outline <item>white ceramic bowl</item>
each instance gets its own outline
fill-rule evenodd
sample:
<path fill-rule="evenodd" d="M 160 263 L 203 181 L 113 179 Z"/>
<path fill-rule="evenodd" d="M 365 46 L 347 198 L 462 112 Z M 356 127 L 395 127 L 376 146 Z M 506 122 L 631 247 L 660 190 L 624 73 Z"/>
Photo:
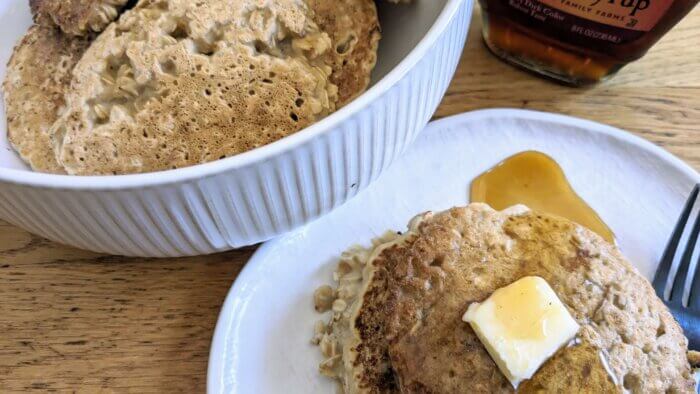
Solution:
<path fill-rule="evenodd" d="M 410 144 L 432 116 L 454 73 L 465 41 L 474 0 L 415 0 L 411 6 L 380 5 L 383 35 L 372 87 L 360 97 L 339 111 L 306 129 L 272 144 L 226 159 L 187 168 L 148 174 L 105 177 L 73 177 L 35 173 L 28 170 L 10 148 L 6 140 L 4 111 L 0 116 L 0 218 L 54 241 L 99 252 L 136 256 L 181 256 L 213 253 L 264 241 L 315 219 L 350 199 L 371 182 Z M 2 76 L 13 46 L 31 22 L 26 0 L 2 0 L 0 4 L 0 72 Z"/>

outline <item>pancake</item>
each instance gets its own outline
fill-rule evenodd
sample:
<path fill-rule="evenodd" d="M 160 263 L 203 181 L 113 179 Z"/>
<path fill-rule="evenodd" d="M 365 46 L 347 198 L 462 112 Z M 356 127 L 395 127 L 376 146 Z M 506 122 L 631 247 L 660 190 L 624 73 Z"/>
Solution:
<path fill-rule="evenodd" d="M 50 26 L 54 25 L 59 27 L 67 34 L 78 36 L 86 35 L 92 32 L 101 32 L 112 22 L 117 18 L 123 7 L 127 4 L 129 0 L 29 0 L 31 10 L 36 22 L 46 26 Z"/>
<path fill-rule="evenodd" d="M 576 342 L 561 349 L 540 368 L 533 378 L 520 384 L 519 392 L 620 392 L 623 388 L 631 392 L 695 392 L 687 355 L 687 340 L 669 311 L 656 296 L 652 287 L 625 259 L 617 249 L 590 231 L 563 218 L 531 212 L 522 207 L 497 212 L 482 203 L 467 206 L 425 216 L 408 233 L 392 243 L 379 245 L 361 266 L 362 273 L 355 285 L 359 290 L 351 296 L 340 292 L 346 272 L 354 272 L 342 261 L 338 272 L 339 288 L 333 292 L 332 306 L 341 298 L 346 307 L 341 313 L 335 310 L 329 324 L 317 328 L 317 341 L 328 349 L 336 349 L 336 358 L 326 356 L 322 371 L 343 381 L 346 392 L 408 392 L 439 393 L 462 392 L 466 386 L 473 392 L 512 392 L 513 388 L 492 360 L 472 329 L 460 319 L 470 303 L 483 301 L 496 290 L 526 276 L 540 276 L 548 282 L 581 326 Z"/>
<path fill-rule="evenodd" d="M 328 323 L 317 322 L 313 342 L 319 346 L 324 359 L 318 369 L 324 375 L 338 380 L 346 393 L 393 393 L 399 390 L 391 365 L 388 352 L 388 345 L 384 336 L 384 306 L 386 305 L 388 292 L 386 271 L 379 269 L 380 256 L 392 247 L 405 244 L 415 237 L 420 224 L 427 216 L 422 215 L 413 219 L 409 225 L 409 231 L 404 234 L 389 232 L 372 242 L 372 247 L 368 249 L 356 246 L 343 253 L 337 268 L 333 275 L 338 287 L 323 286 L 314 293 L 314 304 L 318 312 L 334 311 Z"/>
<path fill-rule="evenodd" d="M 327 81 L 331 71 L 322 58 L 331 46 L 330 38 L 314 23 L 304 2 L 297 0 L 262 2 L 254 0 L 211 0 L 201 4 L 187 0 L 153 0 L 141 2 L 105 30 L 93 43 L 74 70 L 74 83 L 66 94 L 67 112 L 54 125 L 52 136 L 58 159 L 68 173 L 77 175 L 138 173 L 183 167 L 227 157 L 267 144 L 296 132 L 335 110 L 337 87 Z"/>
<path fill-rule="evenodd" d="M 35 25 L 31 27 L 16 47 L 8 64 L 3 86 L 5 109 L 7 117 L 8 138 L 13 147 L 28 164 L 36 171 L 52 173 L 64 173 L 63 169 L 56 160 L 49 136 L 49 130 L 59 116 L 58 112 L 64 104 L 64 93 L 71 81 L 71 71 L 89 45 L 89 40 L 69 37 L 56 28 Z"/>
<path fill-rule="evenodd" d="M 334 279 L 337 283 L 336 290 L 327 285 L 317 289 L 314 295 L 314 302 L 317 312 L 333 311 L 329 322 L 317 321 L 313 343 L 319 346 L 324 359 L 318 368 L 321 374 L 338 380 L 342 387 L 344 393 L 391 393 L 398 392 L 398 388 L 388 355 L 388 346 L 383 335 L 384 327 L 383 319 L 370 322 L 365 318 L 371 315 L 380 316 L 386 301 L 386 278 L 383 271 L 377 270 L 372 263 L 382 251 L 394 245 L 405 241 L 406 237 L 389 232 L 383 237 L 373 241 L 373 248 L 367 250 L 357 246 L 343 253 L 337 269 L 334 273 Z M 375 333 L 368 331 L 365 327 L 375 327 Z"/>
<path fill-rule="evenodd" d="M 376 64 L 378 46 L 381 35 L 375 0 L 307 0 L 308 5 L 315 14 L 314 19 L 321 29 L 329 34 L 333 43 L 333 48 L 328 52 L 327 63 L 334 69 L 329 80 L 338 87 L 339 107 L 344 105 L 365 91 L 370 82 L 371 73 Z"/>

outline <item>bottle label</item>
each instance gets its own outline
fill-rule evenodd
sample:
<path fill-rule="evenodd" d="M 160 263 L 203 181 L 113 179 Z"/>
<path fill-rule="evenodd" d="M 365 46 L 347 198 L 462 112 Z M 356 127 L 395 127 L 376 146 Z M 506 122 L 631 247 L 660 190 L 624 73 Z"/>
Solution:
<path fill-rule="evenodd" d="M 669 9 L 674 0 L 503 0 L 514 12 L 527 14 L 530 18 L 530 25 L 549 25 L 549 29 L 578 36 L 587 39 L 601 40 L 615 44 L 625 43 L 636 39 L 652 29 Z"/>

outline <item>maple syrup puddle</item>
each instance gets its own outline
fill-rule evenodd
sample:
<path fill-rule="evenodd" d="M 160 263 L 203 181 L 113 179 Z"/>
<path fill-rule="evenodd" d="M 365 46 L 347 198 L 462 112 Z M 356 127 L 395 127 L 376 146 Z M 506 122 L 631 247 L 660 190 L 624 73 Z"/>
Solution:
<path fill-rule="evenodd" d="M 572 188 L 559 164 L 549 156 L 537 151 L 525 151 L 510 157 L 478 177 L 472 182 L 470 194 L 471 202 L 485 202 L 498 211 L 517 204 L 523 204 L 536 211 L 540 211 L 564 217 L 590 229 L 611 243 L 615 242 L 614 234 L 598 215 Z"/>

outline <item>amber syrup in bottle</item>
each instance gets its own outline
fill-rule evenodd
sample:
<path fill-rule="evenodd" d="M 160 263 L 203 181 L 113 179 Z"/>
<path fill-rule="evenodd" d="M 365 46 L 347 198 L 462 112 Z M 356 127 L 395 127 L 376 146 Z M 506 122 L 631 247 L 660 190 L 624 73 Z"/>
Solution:
<path fill-rule="evenodd" d="M 600 81 L 612 75 L 627 64 L 640 58 L 697 4 L 699 0 L 481 0 L 484 40 L 493 53 L 509 62 L 572 85 L 585 85 Z"/>

